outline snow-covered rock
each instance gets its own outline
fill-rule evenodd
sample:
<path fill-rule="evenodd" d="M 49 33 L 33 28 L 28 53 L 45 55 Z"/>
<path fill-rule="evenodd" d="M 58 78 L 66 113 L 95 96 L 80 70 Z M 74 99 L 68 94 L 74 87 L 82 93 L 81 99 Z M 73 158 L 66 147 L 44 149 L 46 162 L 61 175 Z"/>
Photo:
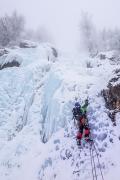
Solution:
<path fill-rule="evenodd" d="M 5 69 L 3 68 L 14 67 L 19 67 L 22 62 L 22 57 L 20 55 L 12 53 L 7 54 L 9 55 L 5 55 L 0 58 L 0 70 Z"/>
<path fill-rule="evenodd" d="M 0 49 L 0 56 L 4 56 L 2 55 L 7 54 L 10 52 L 6 49 Z"/>
<path fill-rule="evenodd" d="M 37 47 L 37 43 L 27 40 L 23 40 L 25 41 L 20 42 L 19 47 L 22 48 L 36 48 Z"/>

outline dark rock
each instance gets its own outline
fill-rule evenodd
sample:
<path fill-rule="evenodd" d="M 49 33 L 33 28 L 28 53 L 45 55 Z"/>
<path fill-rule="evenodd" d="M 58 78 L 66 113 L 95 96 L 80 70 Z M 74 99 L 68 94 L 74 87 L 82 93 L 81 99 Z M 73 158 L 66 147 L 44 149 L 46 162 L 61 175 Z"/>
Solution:
<path fill-rule="evenodd" d="M 14 67 L 19 67 L 20 65 L 20 63 L 14 60 L 11 62 L 7 62 L 6 64 L 2 65 L 0 65 L 0 70 L 5 69 L 3 68 Z"/>
<path fill-rule="evenodd" d="M 80 164 L 84 164 L 84 163 L 83 159 L 81 162 L 80 160 Z"/>
<path fill-rule="evenodd" d="M 58 57 L 58 53 L 56 49 L 52 47 L 53 55 L 56 57 Z"/>
<path fill-rule="evenodd" d="M 114 56 L 107 59 L 110 59 L 108 60 L 115 61 L 116 57 Z"/>
<path fill-rule="evenodd" d="M 114 126 L 116 126 L 116 111 L 112 111 L 114 112 L 108 112 L 108 116 L 110 117 L 112 121 Z"/>
<path fill-rule="evenodd" d="M 115 75 L 116 74 L 120 73 L 120 69 L 116 69 L 115 71 Z"/>
<path fill-rule="evenodd" d="M 112 85 L 112 83 L 114 83 L 118 81 L 120 77 L 120 76 L 119 76 L 112 78 L 109 83 L 108 86 L 109 87 L 113 86 Z"/>
<path fill-rule="evenodd" d="M 110 138 L 109 140 L 112 144 L 113 142 L 113 138 Z"/>
<path fill-rule="evenodd" d="M 102 94 L 105 100 L 106 106 L 109 110 L 114 110 L 118 108 L 120 109 L 120 84 L 114 86 L 112 86 L 107 89 L 102 91 Z"/>

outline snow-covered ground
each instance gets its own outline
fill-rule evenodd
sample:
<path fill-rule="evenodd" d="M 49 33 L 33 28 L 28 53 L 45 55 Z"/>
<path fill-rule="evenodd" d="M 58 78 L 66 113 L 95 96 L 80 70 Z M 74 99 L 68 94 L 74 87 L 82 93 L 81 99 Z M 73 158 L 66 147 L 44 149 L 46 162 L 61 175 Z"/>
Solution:
<path fill-rule="evenodd" d="M 119 123 L 120 115 L 117 113 L 118 119 L 117 126 L 113 127 L 110 119 L 108 118 L 104 100 L 101 95 L 101 90 L 105 88 L 110 78 L 112 78 L 113 72 L 119 65 L 111 64 L 109 60 L 99 60 L 99 58 L 92 59 L 84 55 L 64 56 L 62 54 L 57 58 L 54 57 L 49 45 L 44 44 L 35 48 L 23 49 L 16 49 L 10 50 L 6 62 L 10 61 L 14 55 L 22 65 L 18 67 L 7 68 L 0 71 L 0 145 L 0 180 L 62 180 L 92 180 L 92 172 L 90 158 L 90 152 L 88 146 L 80 150 L 77 148 L 75 137 L 77 130 L 74 125 L 71 111 L 74 105 L 75 99 L 78 99 L 82 104 L 87 97 L 89 98 L 88 117 L 91 129 L 91 133 L 94 140 L 99 157 L 103 174 L 105 180 L 120 180 L 120 162 L 119 158 L 120 146 L 120 121 Z M 95 158 L 97 169 L 98 180 L 101 180 L 99 165 Z"/>

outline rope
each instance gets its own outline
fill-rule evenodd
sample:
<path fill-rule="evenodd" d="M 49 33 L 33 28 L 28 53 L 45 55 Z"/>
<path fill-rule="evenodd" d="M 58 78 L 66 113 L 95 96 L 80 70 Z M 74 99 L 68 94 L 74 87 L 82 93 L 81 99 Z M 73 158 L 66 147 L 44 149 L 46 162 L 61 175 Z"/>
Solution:
<path fill-rule="evenodd" d="M 97 149 L 96 150 L 95 143 L 94 143 L 94 140 L 92 144 L 90 144 L 92 150 L 92 146 L 93 146 L 95 152 L 97 157 L 97 160 L 98 160 L 98 165 L 99 165 L 100 173 L 101 174 L 102 180 L 104 180 L 103 173 L 102 173 L 101 165 L 100 164 L 99 156 L 98 156 Z M 96 171 L 95 162 L 94 162 L 95 171 Z M 92 155 L 94 160 L 94 157 L 92 152 Z M 90 134 L 91 135 L 91 133 Z M 97 175 L 96 176 L 97 176 Z M 97 178 L 97 177 L 96 177 Z"/>
<path fill-rule="evenodd" d="M 104 179 L 101 167 L 99 157 L 97 151 L 97 150 L 94 143 L 93 142 L 93 146 L 97 157 L 98 162 L 101 175 L 102 179 L 103 180 L 104 180 Z"/>
<path fill-rule="evenodd" d="M 94 180 L 94 176 L 93 165 L 92 157 L 91 146 L 90 148 L 90 156 L 91 164 L 92 172 L 93 180 Z"/>
<path fill-rule="evenodd" d="M 104 179 L 101 167 L 99 158 L 96 147 L 95 146 L 94 141 L 91 145 L 90 143 L 90 156 L 91 164 L 92 172 L 93 180 L 97 180 L 98 178 L 97 179 L 97 174 L 95 162 L 94 153 L 93 155 L 94 152 L 92 151 L 95 151 L 97 158 L 99 166 L 100 173 L 102 178 L 102 180 L 104 180 Z M 79 169 L 78 171 L 74 171 L 73 173 L 77 173 L 81 171 Z M 75 123 L 75 118 L 73 118 L 74 120 L 74 125 Z M 88 125 L 89 127 L 89 122 Z M 90 134 L 91 136 L 91 133 Z"/>
<path fill-rule="evenodd" d="M 93 147 L 91 143 L 91 148 L 92 154 L 93 163 L 95 175 L 95 179 L 97 180 L 97 175 L 96 168 L 95 161 L 93 153 L 93 149 L 92 146 Z"/>

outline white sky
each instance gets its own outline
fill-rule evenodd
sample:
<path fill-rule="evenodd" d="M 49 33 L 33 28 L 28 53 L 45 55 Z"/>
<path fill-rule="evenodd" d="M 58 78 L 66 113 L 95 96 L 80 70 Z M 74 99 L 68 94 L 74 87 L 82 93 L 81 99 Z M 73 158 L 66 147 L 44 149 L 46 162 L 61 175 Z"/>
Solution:
<path fill-rule="evenodd" d="M 49 30 L 58 46 L 58 47 L 63 48 L 66 50 L 71 50 L 75 49 L 79 36 L 78 38 L 79 31 L 78 33 L 78 26 L 80 18 L 81 11 L 86 11 L 93 15 L 93 20 L 95 24 L 96 24 L 98 28 L 105 27 L 120 27 L 120 23 L 119 19 L 120 15 L 120 0 L 0 0 L 0 16 L 6 13 L 10 14 L 11 12 L 15 10 L 15 9 L 26 17 L 27 24 L 29 27 L 36 28 L 43 25 L 44 26 Z"/>

